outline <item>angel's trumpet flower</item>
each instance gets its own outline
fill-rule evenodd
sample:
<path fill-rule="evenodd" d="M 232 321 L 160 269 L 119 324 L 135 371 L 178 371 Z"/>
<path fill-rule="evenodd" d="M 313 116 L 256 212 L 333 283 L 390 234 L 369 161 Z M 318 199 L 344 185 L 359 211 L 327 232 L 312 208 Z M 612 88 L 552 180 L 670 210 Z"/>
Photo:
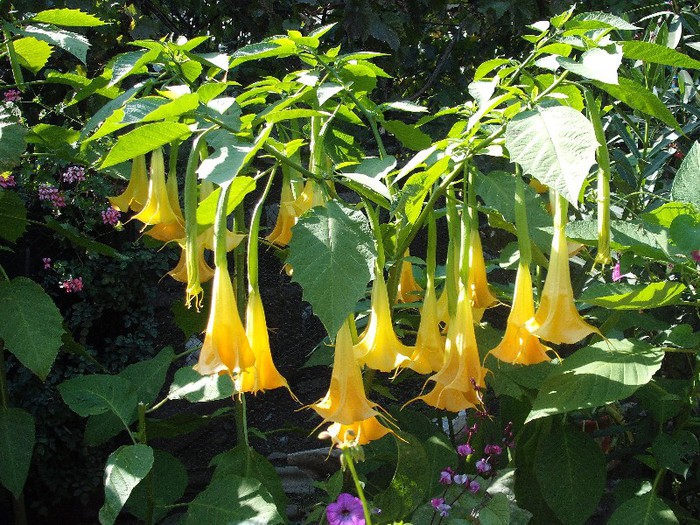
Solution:
<path fill-rule="evenodd" d="M 547 351 L 552 350 L 540 342 L 539 338 L 530 331 L 525 325 L 534 315 L 534 303 L 530 270 L 526 264 L 519 264 L 517 272 L 512 307 L 507 322 L 505 334 L 500 344 L 489 352 L 501 361 L 511 363 L 528 365 L 548 361 Z"/>
<path fill-rule="evenodd" d="M 445 358 L 442 368 L 427 380 L 436 383 L 431 391 L 417 398 L 434 407 L 454 412 L 458 412 L 470 408 L 477 408 L 483 404 L 477 389 L 485 387 L 484 378 L 487 370 L 481 366 L 474 330 L 471 301 L 464 286 L 460 284 L 455 314 L 450 321 L 445 348 Z"/>
<path fill-rule="evenodd" d="M 570 278 L 568 248 L 565 233 L 567 201 L 557 194 L 555 200 L 554 230 L 548 272 L 542 292 L 540 303 L 534 317 L 526 323 L 527 328 L 536 335 L 545 340 L 556 344 L 563 343 L 574 344 L 592 333 L 600 333 L 597 328 L 593 327 L 582 319 L 575 306 L 572 286 Z"/>
<path fill-rule="evenodd" d="M 204 257 L 204 247 L 201 242 L 199 245 L 197 259 L 199 282 L 208 282 L 214 275 L 214 269 L 211 268 Z M 187 258 L 185 247 L 183 245 L 180 257 L 176 266 L 168 274 L 174 279 L 183 283 L 188 283 Z"/>
<path fill-rule="evenodd" d="M 379 269 L 373 285 L 371 301 L 371 308 L 368 325 L 354 348 L 355 356 L 359 363 L 380 371 L 388 372 L 398 367 L 413 354 L 413 348 L 405 346 L 396 335 L 392 324 L 391 313 L 385 281 Z"/>
<path fill-rule="evenodd" d="M 148 192 L 148 198 L 142 210 L 136 215 L 133 218 L 147 225 L 175 222 L 179 220 L 177 214 L 173 211 L 167 189 L 163 156 L 162 150 L 160 148 L 153 151 L 151 158 L 150 178 Z"/>
<path fill-rule="evenodd" d="M 298 206 L 296 204 L 291 185 L 287 180 L 283 180 L 279 209 L 276 223 L 274 229 L 267 235 L 266 240 L 277 245 L 286 246 L 291 239 L 292 235 L 291 229 L 296 223 L 300 214 Z"/>
<path fill-rule="evenodd" d="M 357 422 L 350 425 L 343 425 L 339 423 L 334 423 L 327 428 L 319 437 L 330 437 L 334 445 L 340 448 L 350 447 L 367 444 L 388 434 L 391 430 L 380 423 L 375 415 L 363 421 Z"/>
<path fill-rule="evenodd" d="M 255 357 L 251 348 L 238 312 L 234 291 L 228 270 L 225 266 L 217 266 L 215 270 L 210 313 L 204 340 L 197 365 L 193 368 L 203 375 L 225 372 L 231 374 L 235 378 L 241 371 L 254 365 Z"/>
<path fill-rule="evenodd" d="M 130 179 L 126 189 L 121 195 L 113 197 L 108 197 L 112 207 L 122 212 L 126 212 L 130 209 L 137 212 L 142 210 L 148 198 L 148 187 L 149 185 L 147 176 L 146 159 L 144 155 L 139 155 L 133 159 Z"/>
<path fill-rule="evenodd" d="M 416 281 L 413 274 L 411 261 L 406 260 L 401 261 L 401 271 L 398 285 L 396 298 L 397 302 L 409 303 L 418 301 L 420 298 L 421 286 Z M 405 254 L 405 257 L 411 256 L 408 249 Z"/>
<path fill-rule="evenodd" d="M 166 192 L 168 197 L 168 201 L 175 216 L 175 221 L 157 223 L 144 234 L 163 242 L 169 242 L 185 238 L 185 220 L 180 206 L 178 193 L 177 180 L 175 173 L 171 172 L 168 176 L 166 184 Z"/>
<path fill-rule="evenodd" d="M 322 206 L 325 204 L 326 200 L 324 193 L 318 183 L 309 178 L 306 182 L 302 191 L 296 199 L 295 203 L 299 216 L 315 206 Z"/>
<path fill-rule="evenodd" d="M 254 393 L 284 387 L 291 391 L 286 380 L 278 371 L 272 359 L 268 331 L 263 304 L 260 295 L 257 291 L 250 291 L 247 305 L 245 330 L 251 348 L 255 357 L 255 366 L 243 370 L 238 376 L 236 383 L 237 392 L 250 392 Z"/>
<path fill-rule="evenodd" d="M 326 422 L 330 421 L 336 424 L 350 426 L 377 416 L 379 412 L 374 408 L 378 405 L 366 397 L 359 364 L 355 360 L 351 334 L 349 326 L 346 321 L 337 334 L 330 388 L 324 398 L 311 406 Z"/>
<path fill-rule="evenodd" d="M 445 339 L 440 331 L 438 315 L 438 303 L 432 277 L 429 277 L 426 289 L 421 315 L 421 319 L 416 338 L 415 349 L 409 360 L 401 365 L 409 368 L 420 374 L 426 374 L 439 371 L 442 366 L 445 354 Z"/>
<path fill-rule="evenodd" d="M 489 289 L 482 246 L 479 234 L 477 228 L 472 228 L 470 234 L 469 257 L 469 268 L 468 287 L 472 304 L 474 308 L 483 310 L 492 306 L 498 302 Z"/>

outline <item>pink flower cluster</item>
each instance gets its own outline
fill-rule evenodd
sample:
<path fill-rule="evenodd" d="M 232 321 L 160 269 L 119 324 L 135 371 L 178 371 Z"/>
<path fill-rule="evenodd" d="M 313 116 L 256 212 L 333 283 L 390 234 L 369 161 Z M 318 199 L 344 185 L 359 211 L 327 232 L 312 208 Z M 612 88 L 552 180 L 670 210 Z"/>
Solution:
<path fill-rule="evenodd" d="M 42 259 L 42 261 L 44 270 L 47 270 L 51 268 L 52 261 L 51 258 L 46 257 Z"/>
<path fill-rule="evenodd" d="M 5 102 L 9 102 L 13 103 L 21 101 L 21 95 L 20 91 L 13 89 L 7 91 L 3 94 Z"/>
<path fill-rule="evenodd" d="M 61 176 L 63 181 L 67 183 L 75 183 L 80 182 L 85 180 L 85 168 L 81 166 L 69 166 L 66 170 Z"/>
<path fill-rule="evenodd" d="M 75 293 L 79 292 L 83 290 L 83 282 L 82 277 L 77 277 L 75 278 L 71 278 L 64 281 L 59 285 L 62 288 L 68 293 Z"/>
<path fill-rule="evenodd" d="M 16 182 L 13 175 L 7 175 L 9 176 L 5 177 L 0 176 L 0 188 L 4 189 L 16 187 Z"/>
<path fill-rule="evenodd" d="M 121 214 L 118 210 L 110 206 L 106 210 L 101 212 L 102 219 L 103 223 L 108 225 L 115 226 L 119 223 Z"/>
<path fill-rule="evenodd" d="M 39 184 L 38 193 L 39 200 L 46 201 L 50 201 L 53 206 L 57 208 L 64 207 L 66 204 L 64 195 L 57 188 L 46 183 Z"/>

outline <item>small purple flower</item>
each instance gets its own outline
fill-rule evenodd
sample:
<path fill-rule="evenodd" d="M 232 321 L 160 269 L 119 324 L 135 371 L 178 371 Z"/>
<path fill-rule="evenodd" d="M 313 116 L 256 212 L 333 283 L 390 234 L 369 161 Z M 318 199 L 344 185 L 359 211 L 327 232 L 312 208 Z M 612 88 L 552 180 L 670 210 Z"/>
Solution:
<path fill-rule="evenodd" d="M 73 183 L 80 182 L 85 180 L 85 168 L 81 166 L 69 166 L 66 170 L 62 175 L 62 180 L 67 183 Z"/>
<path fill-rule="evenodd" d="M 6 102 L 11 102 L 13 103 L 21 101 L 21 95 L 20 91 L 13 89 L 7 91 L 3 94 L 5 103 Z"/>
<path fill-rule="evenodd" d="M 50 258 L 46 257 L 42 259 L 43 265 L 44 270 L 47 270 L 51 268 L 52 261 Z"/>
<path fill-rule="evenodd" d="M 617 282 L 621 280 L 622 278 L 620 263 L 618 262 L 617 262 L 612 269 L 612 271 L 611 278 L 613 282 Z"/>
<path fill-rule="evenodd" d="M 7 175 L 6 177 L 4 176 L 0 176 L 0 188 L 4 189 L 16 187 L 16 183 L 15 179 L 13 175 Z"/>
<path fill-rule="evenodd" d="M 51 185 L 46 183 L 41 183 L 38 188 L 38 194 L 39 200 L 50 201 L 53 206 L 57 208 L 64 207 L 66 204 L 64 195 L 55 187 Z"/>
<path fill-rule="evenodd" d="M 469 491 L 473 494 L 474 494 L 478 493 L 480 489 L 480 485 L 477 481 L 473 480 L 469 482 L 468 487 Z"/>
<path fill-rule="evenodd" d="M 445 503 L 444 498 L 431 498 L 431 504 L 435 510 L 435 511 L 439 512 L 440 515 L 444 517 L 448 515 L 451 508 L 451 506 Z"/>
<path fill-rule="evenodd" d="M 341 493 L 335 502 L 329 504 L 326 509 L 326 516 L 330 525 L 365 525 L 364 513 L 361 500 L 359 498 L 347 493 Z"/>
<path fill-rule="evenodd" d="M 453 479 L 454 483 L 458 485 L 462 485 L 466 483 L 468 480 L 468 476 L 465 474 L 456 474 Z"/>
<path fill-rule="evenodd" d="M 466 444 L 459 445 L 457 448 L 457 452 L 460 456 L 464 457 L 468 456 L 473 453 L 473 449 L 469 443 L 464 443 Z"/>
<path fill-rule="evenodd" d="M 700 263 L 700 250 L 695 250 L 691 252 L 691 258 L 696 262 Z"/>
<path fill-rule="evenodd" d="M 64 281 L 58 286 L 63 289 L 68 293 L 75 293 L 79 292 L 83 290 L 83 281 L 81 276 L 76 278 L 71 278 Z"/>
<path fill-rule="evenodd" d="M 486 445 L 484 449 L 484 453 L 488 455 L 500 455 L 502 452 L 502 447 L 498 445 L 494 444 L 488 444 L 490 445 Z"/>
<path fill-rule="evenodd" d="M 121 214 L 118 210 L 110 206 L 106 210 L 101 212 L 102 219 L 103 223 L 108 225 L 115 226 L 119 223 Z"/>
<path fill-rule="evenodd" d="M 452 477 L 454 473 L 454 471 L 449 467 L 447 467 L 441 471 L 440 476 L 439 483 L 446 485 L 448 485 L 452 483 Z"/>
<path fill-rule="evenodd" d="M 492 466 L 490 464 L 487 459 L 483 458 L 476 462 L 476 471 L 482 474 L 486 473 L 492 470 Z"/>

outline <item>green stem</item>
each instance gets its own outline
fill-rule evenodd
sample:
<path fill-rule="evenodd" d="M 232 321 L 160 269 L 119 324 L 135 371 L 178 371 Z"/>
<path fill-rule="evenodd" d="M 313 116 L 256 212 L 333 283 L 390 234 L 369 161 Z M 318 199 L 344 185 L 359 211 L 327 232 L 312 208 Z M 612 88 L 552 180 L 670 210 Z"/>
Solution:
<path fill-rule="evenodd" d="M 473 192 L 473 170 L 466 162 L 464 165 L 463 190 L 463 200 L 461 220 L 460 255 L 460 263 L 459 268 L 460 274 L 460 278 L 465 287 L 468 285 L 470 266 L 470 253 L 472 220 L 469 202 L 472 198 L 468 195 Z"/>
<path fill-rule="evenodd" d="M 227 204 L 230 191 L 230 184 L 222 187 L 218 200 L 217 209 L 214 227 L 215 245 L 215 264 L 217 267 L 228 268 L 226 244 L 227 228 Z"/>
<path fill-rule="evenodd" d="M 655 494 L 657 493 L 658 487 L 662 481 L 665 474 L 666 470 L 665 468 L 660 468 L 657 472 L 654 480 L 652 486 L 651 491 L 654 495 Z"/>
<path fill-rule="evenodd" d="M 355 485 L 358 495 L 358 496 L 362 503 L 365 520 L 365 525 L 372 525 L 371 515 L 361 482 L 357 473 L 352 456 L 352 452 L 348 448 L 344 448 L 342 451 L 345 462 L 349 469 Z"/>
<path fill-rule="evenodd" d="M 243 319 L 245 315 L 246 287 L 246 274 L 245 270 L 246 258 L 245 247 L 244 243 L 240 243 L 234 250 L 234 264 L 235 272 L 233 285 L 235 290 L 237 305 L 241 319 Z M 245 210 L 242 203 L 234 210 L 234 230 L 245 234 Z"/>
<path fill-rule="evenodd" d="M 8 50 L 12 73 L 18 89 L 21 91 L 25 90 L 24 80 L 16 51 L 12 40 L 12 36 L 7 29 L 3 29 L 3 35 Z"/>
<path fill-rule="evenodd" d="M 377 272 L 383 272 L 385 264 L 385 255 L 382 234 L 378 217 L 376 212 L 369 201 L 363 198 L 363 203 L 368 215 L 377 245 Z"/>
<path fill-rule="evenodd" d="M 532 259 L 531 241 L 529 234 L 524 188 L 524 183 L 522 179 L 522 171 L 520 166 L 516 164 L 515 183 L 515 222 L 517 233 L 517 237 L 520 254 L 520 265 L 529 267 Z"/>
<path fill-rule="evenodd" d="M 237 442 L 238 445 L 244 445 L 247 449 L 249 446 L 249 442 L 247 426 L 246 401 L 245 393 L 240 393 L 237 398 L 234 395 Z M 248 470 L 248 463 L 246 460 L 246 470 Z"/>
<path fill-rule="evenodd" d="M 154 499 L 153 470 L 151 469 L 145 478 L 146 496 L 146 510 L 144 518 L 145 525 L 153 525 L 155 500 Z M 142 401 L 138 405 L 138 439 L 140 443 L 146 445 L 147 443 L 146 420 L 146 406 Z"/>
<path fill-rule="evenodd" d="M 277 164 L 271 169 L 268 181 L 261 197 L 255 207 L 251 221 L 248 239 L 248 280 L 249 292 L 258 292 L 258 247 L 259 241 L 258 237 L 259 231 L 259 225 L 263 206 L 272 184 L 276 172 Z"/>
<path fill-rule="evenodd" d="M 461 226 L 457 210 L 456 199 L 453 188 L 449 187 L 447 190 L 446 201 L 449 238 L 446 265 L 446 280 L 445 285 L 448 296 L 448 310 L 450 317 L 455 313 L 458 293 L 458 283 L 456 280 L 459 273 L 459 266 L 458 262 L 460 252 Z"/>
<path fill-rule="evenodd" d="M 428 217 L 428 237 L 426 259 L 426 290 L 434 286 L 436 267 L 437 237 L 437 232 L 435 215 L 432 210 Z"/>

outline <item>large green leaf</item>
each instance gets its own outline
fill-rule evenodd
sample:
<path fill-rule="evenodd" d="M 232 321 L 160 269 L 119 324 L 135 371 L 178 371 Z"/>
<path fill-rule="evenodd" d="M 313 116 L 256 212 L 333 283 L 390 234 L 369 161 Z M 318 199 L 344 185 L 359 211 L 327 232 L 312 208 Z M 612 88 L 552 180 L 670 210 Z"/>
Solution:
<path fill-rule="evenodd" d="M 284 522 L 284 518 L 280 514 L 269 492 L 255 479 L 232 475 L 224 478 L 216 479 L 190 503 L 184 525 L 228 525 L 233 524 L 260 525 L 276 525 Z"/>
<path fill-rule="evenodd" d="M 190 127 L 184 124 L 169 122 L 157 122 L 143 125 L 119 137 L 116 143 L 111 149 L 101 165 L 100 169 L 115 165 L 152 151 L 176 140 L 183 140 L 191 134 Z"/>
<path fill-rule="evenodd" d="M 608 521 L 608 525 L 678 525 L 678 521 L 673 512 L 665 502 L 652 491 L 643 495 L 634 497 L 624 502 L 617 508 Z"/>
<path fill-rule="evenodd" d="M 14 191 L 0 191 L 0 237 L 12 243 L 16 242 L 24 233 L 28 223 L 26 218 L 27 211 L 23 201 Z"/>
<path fill-rule="evenodd" d="M 576 206 L 584 180 L 595 162 L 595 153 L 598 145 L 592 125 L 583 115 L 570 107 L 557 105 L 548 107 L 538 106 L 535 110 L 519 113 L 507 126 L 505 139 L 511 160 L 520 163 L 525 173 L 531 174 L 541 182 L 553 188 Z"/>
<path fill-rule="evenodd" d="M 1 121 L 4 114 L 0 113 L 0 173 L 11 170 L 19 163 L 21 154 L 24 153 L 26 145 L 25 141 L 25 137 L 27 130 L 23 125 Z"/>
<path fill-rule="evenodd" d="M 105 476 L 104 480 L 105 490 L 105 502 L 99 512 L 99 520 L 101 525 L 113 525 L 119 513 L 129 497 L 132 491 L 148 474 L 152 468 L 154 459 L 153 451 L 149 446 L 142 444 L 122 446 L 110 455 L 105 466 Z"/>
<path fill-rule="evenodd" d="M 617 16 L 603 12 L 586 12 L 575 16 L 565 24 L 566 29 L 580 28 L 589 29 L 595 29 L 612 28 L 620 30 L 629 30 L 634 31 L 640 28 Z"/>
<path fill-rule="evenodd" d="M 673 115 L 663 102 L 653 93 L 640 84 L 634 81 L 624 77 L 620 77 L 617 84 L 611 84 L 593 80 L 593 84 L 610 94 L 612 97 L 621 101 L 634 109 L 658 119 L 667 125 L 681 132 L 681 128 Z"/>
<path fill-rule="evenodd" d="M 43 380 L 47 377 L 57 354 L 62 344 L 61 337 L 63 333 L 63 318 L 49 295 L 36 283 L 24 277 L 18 277 L 13 280 L 0 282 L 0 339 L 4 340 L 6 348 L 18 358 L 21 363 Z"/>
<path fill-rule="evenodd" d="M 376 254 L 374 240 L 367 219 L 361 212 L 350 209 L 338 202 L 332 201 L 323 206 L 315 207 L 305 214 L 293 228 L 288 262 L 294 269 L 293 280 L 303 286 L 303 299 L 309 302 L 331 337 L 335 336 L 347 316 L 353 312 L 358 301 L 364 296 L 367 283 L 372 279 Z"/>
<path fill-rule="evenodd" d="M 610 84 L 618 84 L 618 69 L 621 64 L 622 58 L 622 52 L 616 47 L 613 52 L 600 48 L 594 48 L 589 50 L 582 54 L 580 63 L 566 57 L 557 57 L 557 62 L 566 69 L 580 76 L 593 80 L 598 80 Z"/>
<path fill-rule="evenodd" d="M 694 59 L 684 54 L 663 45 L 653 43 L 640 40 L 629 40 L 621 43 L 623 52 L 625 58 L 647 62 L 683 68 L 700 69 L 700 61 Z"/>
<path fill-rule="evenodd" d="M 270 42 L 265 42 L 250 44 L 239 48 L 231 57 L 232 59 L 229 67 L 232 68 L 246 62 L 265 58 L 278 57 L 284 57 L 295 51 L 296 47 L 293 42 L 286 40 L 282 40 L 276 43 Z"/>
<path fill-rule="evenodd" d="M 167 119 L 172 119 L 195 110 L 199 104 L 199 95 L 196 93 L 188 93 L 166 103 L 154 110 L 144 117 L 143 122 L 149 122 Z"/>
<path fill-rule="evenodd" d="M 27 477 L 35 441 L 35 424 L 33 416 L 22 409 L 14 408 L 1 408 L 0 413 L 0 483 L 13 493 L 16 499 L 20 497 Z"/>
<path fill-rule="evenodd" d="M 405 432 L 399 432 L 400 439 L 396 439 L 397 450 L 396 467 L 391 482 L 387 490 L 375 496 L 375 502 L 382 511 L 376 523 L 393 523 L 410 514 L 425 500 L 425 493 L 430 481 L 429 477 L 430 473 L 428 457 L 420 439 Z"/>
<path fill-rule="evenodd" d="M 552 431 L 543 436 L 538 443 L 535 461 L 537 466 L 535 472 L 546 503 L 565 525 L 582 525 L 596 509 L 604 490 L 606 476 L 604 455 L 598 445 L 590 436 L 567 426 L 556 426 Z"/>
<path fill-rule="evenodd" d="M 616 284 L 608 284 L 596 283 L 585 290 L 579 297 L 579 301 L 612 309 L 627 310 L 638 310 L 678 304 L 681 300 L 680 296 L 687 288 L 684 284 L 670 281 L 663 281 L 645 285 L 643 284 L 634 285 L 622 283 Z"/>
<path fill-rule="evenodd" d="M 662 468 L 663 467 L 682 477 L 687 479 L 689 470 L 693 463 L 693 459 L 697 456 L 700 451 L 700 447 L 697 436 L 687 430 L 680 430 L 672 434 L 660 433 L 655 439 L 650 450 Z"/>
<path fill-rule="evenodd" d="M 598 407 L 630 396 L 641 386 L 649 382 L 654 374 L 660 367 L 664 354 L 663 350 L 640 341 L 610 339 L 578 350 L 571 356 L 565 359 L 563 365 L 549 376 L 542 385 L 528 417 L 527 421 L 580 409 Z"/>
<path fill-rule="evenodd" d="M 478 514 L 479 524 L 482 525 L 509 525 L 511 518 L 511 511 L 508 497 L 502 493 L 498 493 L 488 500 L 485 506 L 480 509 Z M 465 525 L 469 523 L 465 519 Z"/>
<path fill-rule="evenodd" d="M 397 138 L 400 143 L 405 147 L 414 151 L 420 151 L 431 146 L 432 138 L 416 126 L 408 124 L 398 120 L 387 120 L 382 122 L 382 126 Z"/>
<path fill-rule="evenodd" d="M 35 74 L 45 66 L 53 51 L 53 47 L 46 42 L 32 37 L 24 37 L 13 42 L 14 47 L 19 59 L 20 64 L 31 72 Z"/>
<path fill-rule="evenodd" d="M 78 27 L 94 27 L 106 25 L 106 22 L 91 14 L 83 12 L 79 9 L 57 8 L 42 11 L 32 17 L 33 21 L 61 26 Z"/>
<path fill-rule="evenodd" d="M 159 55 L 162 50 L 155 46 L 154 48 L 147 50 L 132 51 L 120 54 L 116 56 L 112 65 L 112 77 L 108 85 L 115 85 L 123 79 L 132 74 L 141 72 L 145 72 L 145 65 L 151 61 L 155 60 Z"/>
<path fill-rule="evenodd" d="M 693 203 L 700 211 L 700 145 L 696 140 L 684 159 L 674 178 L 671 193 L 673 199 L 679 201 Z"/>
<path fill-rule="evenodd" d="M 620 251 L 630 251 L 642 256 L 664 261 L 669 260 L 669 255 L 665 249 L 664 240 L 660 235 L 650 230 L 648 225 L 635 221 L 611 220 L 611 248 Z M 573 221 L 566 225 L 566 234 L 569 239 L 595 246 L 598 238 L 597 229 L 597 222 L 593 220 L 585 220 L 581 221 Z"/>
<path fill-rule="evenodd" d="M 246 176 L 238 176 L 230 182 L 228 202 L 227 200 L 227 216 L 243 201 L 244 197 L 256 188 L 256 182 L 252 177 Z M 219 199 L 221 188 L 216 188 L 213 192 L 198 204 L 197 211 L 197 222 L 201 230 L 214 224 L 216 215 L 217 204 Z"/>
<path fill-rule="evenodd" d="M 127 379 L 118 376 L 102 374 L 94 374 L 74 377 L 65 381 L 58 386 L 58 390 L 64 401 L 74 412 L 83 417 L 100 414 L 110 411 L 119 417 L 124 426 L 128 427 L 137 404 L 136 394 L 131 390 L 131 384 Z"/>
<path fill-rule="evenodd" d="M 90 45 L 87 39 L 81 35 L 70 31 L 54 28 L 47 26 L 26 26 L 24 29 L 13 31 L 20 34 L 42 40 L 50 44 L 61 48 L 75 56 L 84 64 L 86 63 L 86 57 L 88 49 Z"/>
<path fill-rule="evenodd" d="M 226 375 L 209 375 L 203 376 L 190 367 L 183 367 L 176 371 L 171 387 L 169 391 L 168 398 L 172 400 L 181 399 L 185 399 L 191 402 L 198 402 L 218 400 L 231 397 L 234 391 L 232 379 Z"/>

